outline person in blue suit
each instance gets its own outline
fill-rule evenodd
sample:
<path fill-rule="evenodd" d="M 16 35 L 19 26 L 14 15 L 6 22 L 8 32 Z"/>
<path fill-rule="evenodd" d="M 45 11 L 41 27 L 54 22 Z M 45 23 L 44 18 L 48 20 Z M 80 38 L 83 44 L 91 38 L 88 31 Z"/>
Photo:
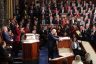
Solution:
<path fill-rule="evenodd" d="M 2 33 L 2 37 L 4 41 L 8 44 L 9 44 L 13 41 L 12 40 L 10 37 L 10 35 L 9 35 L 7 26 L 5 26 L 1 29 L 3 30 Z"/>

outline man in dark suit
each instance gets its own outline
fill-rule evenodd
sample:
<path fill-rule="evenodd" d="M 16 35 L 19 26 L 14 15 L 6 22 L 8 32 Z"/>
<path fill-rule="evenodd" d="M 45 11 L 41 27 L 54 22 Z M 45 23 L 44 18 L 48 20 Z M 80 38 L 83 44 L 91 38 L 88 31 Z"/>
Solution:
<path fill-rule="evenodd" d="M 60 40 L 59 39 L 57 36 L 56 29 L 52 29 L 51 33 L 48 34 L 48 50 L 49 58 L 53 59 L 54 58 L 59 56 L 57 46 L 56 41 Z"/>
<path fill-rule="evenodd" d="M 47 42 L 48 38 L 47 36 L 48 34 L 47 26 L 43 26 L 45 27 L 41 26 L 41 29 L 39 30 L 40 38 L 40 47 L 47 47 L 47 43 L 48 44 Z"/>
<path fill-rule="evenodd" d="M 96 36 L 96 27 L 94 26 L 93 25 L 91 32 L 91 41 L 92 39 L 95 44 Z"/>
<path fill-rule="evenodd" d="M 90 41 L 90 36 L 91 32 L 89 24 L 86 24 L 85 35 L 86 40 L 89 41 Z"/>

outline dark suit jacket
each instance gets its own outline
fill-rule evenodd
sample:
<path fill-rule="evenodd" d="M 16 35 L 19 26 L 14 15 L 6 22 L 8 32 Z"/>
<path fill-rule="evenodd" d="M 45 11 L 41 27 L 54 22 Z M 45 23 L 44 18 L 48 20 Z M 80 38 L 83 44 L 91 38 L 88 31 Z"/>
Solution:
<path fill-rule="evenodd" d="M 9 32 L 2 32 L 2 36 L 3 40 L 7 43 L 10 43 L 11 41 L 10 37 L 8 33 Z"/>
<path fill-rule="evenodd" d="M 58 41 L 59 40 L 57 36 L 55 36 L 50 33 L 48 35 L 48 41 L 49 47 L 55 47 L 56 45 L 56 41 Z"/>
<path fill-rule="evenodd" d="M 91 31 L 92 30 L 89 29 L 85 30 L 85 36 L 86 40 L 90 40 L 90 37 Z"/>
<path fill-rule="evenodd" d="M 91 40 L 93 40 L 93 42 L 96 42 L 96 30 L 92 36 L 91 34 Z"/>
<path fill-rule="evenodd" d="M 56 42 L 57 41 L 59 40 L 58 37 L 55 36 L 50 33 L 48 35 L 48 53 L 50 58 L 54 58 L 59 56 L 59 55 Z"/>

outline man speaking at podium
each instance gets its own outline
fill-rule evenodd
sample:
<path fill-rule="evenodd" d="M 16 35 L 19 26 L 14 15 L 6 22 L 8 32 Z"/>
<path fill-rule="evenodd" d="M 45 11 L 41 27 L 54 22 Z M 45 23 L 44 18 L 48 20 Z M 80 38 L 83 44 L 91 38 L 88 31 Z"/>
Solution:
<path fill-rule="evenodd" d="M 59 37 L 57 35 L 56 29 L 52 29 L 50 33 L 48 35 L 48 54 L 49 58 L 53 59 L 54 58 L 58 57 L 59 55 L 57 47 L 56 41 L 59 41 Z"/>

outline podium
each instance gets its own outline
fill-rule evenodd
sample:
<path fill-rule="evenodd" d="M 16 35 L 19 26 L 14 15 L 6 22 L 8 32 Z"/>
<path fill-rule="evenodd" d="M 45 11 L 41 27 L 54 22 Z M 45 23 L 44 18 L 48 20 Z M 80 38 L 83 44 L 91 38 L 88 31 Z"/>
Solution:
<path fill-rule="evenodd" d="M 74 61 L 74 56 L 73 52 L 71 48 L 72 41 L 70 37 L 61 37 L 59 38 L 63 41 L 59 41 L 57 47 L 58 45 L 59 55 L 63 57 L 65 57 L 63 58 L 67 60 L 67 64 L 72 64 L 73 59 Z M 59 62 L 58 64 L 60 64 Z"/>
<path fill-rule="evenodd" d="M 39 45 L 38 47 L 39 40 L 35 39 L 31 39 L 34 38 L 36 37 L 32 36 L 32 34 L 28 34 L 27 36 L 26 34 L 26 40 L 23 40 L 22 49 L 23 47 L 23 63 L 26 64 L 38 64 L 39 54 Z M 31 38 L 31 37 L 32 37 L 33 38 Z"/>
<path fill-rule="evenodd" d="M 59 38 L 63 40 L 61 41 L 59 41 L 58 46 L 58 48 L 70 48 L 72 42 L 70 38 L 71 37 L 61 37 Z"/>

